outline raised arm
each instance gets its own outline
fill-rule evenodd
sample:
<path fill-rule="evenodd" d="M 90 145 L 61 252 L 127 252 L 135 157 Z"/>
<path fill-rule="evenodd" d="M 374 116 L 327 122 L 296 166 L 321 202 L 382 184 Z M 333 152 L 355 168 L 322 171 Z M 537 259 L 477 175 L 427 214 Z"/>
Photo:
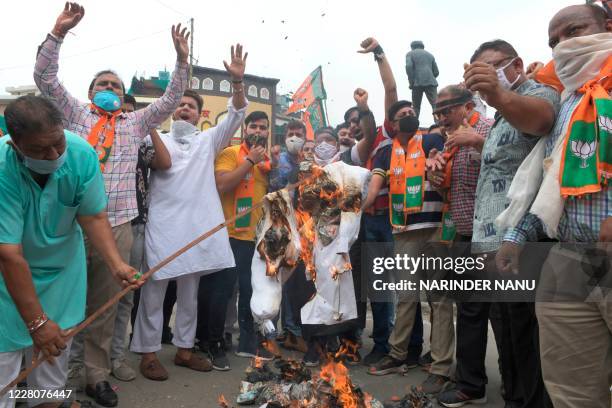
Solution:
<path fill-rule="evenodd" d="M 363 89 L 357 88 L 354 93 L 354 98 L 356 102 L 359 113 L 359 120 L 360 128 L 363 138 L 358 142 L 356 147 L 358 152 L 361 163 L 366 163 L 372 150 L 373 145 L 376 137 L 376 126 L 374 117 L 367 104 L 368 98 L 368 93 Z"/>
<path fill-rule="evenodd" d="M 232 137 L 239 128 L 244 119 L 248 102 L 245 97 L 243 80 L 248 53 L 243 54 L 243 48 L 241 44 L 237 44 L 231 47 L 231 59 L 229 64 L 225 61 L 223 61 L 226 70 L 230 76 L 232 83 L 233 96 L 228 105 L 228 114 L 216 127 L 212 129 L 216 154 L 220 152 L 229 145 Z"/>
<path fill-rule="evenodd" d="M 464 76 L 466 87 L 473 92 L 478 92 L 487 104 L 495 108 L 513 127 L 526 134 L 537 136 L 543 136 L 549 133 L 554 123 L 555 117 L 555 107 L 549 99 L 533 96 L 521 95 L 516 92 L 504 89 L 499 82 L 495 68 L 491 65 L 481 62 L 476 62 L 470 65 L 466 64 Z M 551 89 L 550 93 L 555 92 Z"/>
<path fill-rule="evenodd" d="M 361 43 L 362 50 L 357 51 L 360 53 L 368 53 L 372 52 L 378 65 L 380 76 L 383 84 L 385 97 L 384 101 L 385 107 L 385 116 L 386 118 L 386 113 L 391 105 L 397 102 L 398 98 L 396 82 L 389 62 L 382 48 L 375 38 L 369 37 Z"/>
<path fill-rule="evenodd" d="M 171 79 L 163 95 L 157 100 L 146 107 L 129 114 L 134 116 L 136 120 L 138 137 L 143 138 L 148 134 L 149 129 L 156 128 L 171 115 L 178 106 L 184 92 L 187 87 L 188 77 L 188 58 L 189 52 L 188 39 L 190 34 L 185 27 L 181 31 L 181 23 L 176 26 L 173 25 L 171 30 L 172 38 L 177 55 L 177 61 Z"/>
<path fill-rule="evenodd" d="M 54 26 L 50 34 L 39 47 L 37 54 L 34 72 L 34 79 L 35 83 L 43 95 L 53 99 L 61 110 L 64 116 L 64 124 L 66 128 L 72 120 L 76 109 L 79 105 L 79 101 L 70 94 L 60 82 L 57 76 L 59 68 L 59 51 L 65 35 L 80 22 L 85 12 L 84 8 L 76 3 L 67 3 L 58 17 Z"/>

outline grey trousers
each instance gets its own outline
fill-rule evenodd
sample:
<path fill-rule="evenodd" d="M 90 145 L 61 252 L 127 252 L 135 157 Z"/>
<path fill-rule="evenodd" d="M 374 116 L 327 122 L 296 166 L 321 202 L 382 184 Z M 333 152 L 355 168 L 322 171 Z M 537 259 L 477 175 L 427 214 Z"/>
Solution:
<path fill-rule="evenodd" d="M 420 114 L 420 110 L 422 101 L 423 94 L 424 92 L 429 103 L 433 109 L 437 95 L 437 87 L 433 86 L 428 87 L 412 87 L 412 101 L 414 109 L 418 118 Z"/>

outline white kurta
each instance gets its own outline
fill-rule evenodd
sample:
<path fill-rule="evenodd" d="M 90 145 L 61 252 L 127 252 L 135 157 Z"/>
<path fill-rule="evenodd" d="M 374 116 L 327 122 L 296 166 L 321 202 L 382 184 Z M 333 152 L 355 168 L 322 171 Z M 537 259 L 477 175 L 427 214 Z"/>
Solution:
<path fill-rule="evenodd" d="M 185 121 L 174 122 L 170 133 L 160 135 L 171 156 L 172 166 L 168 171 L 152 171 L 150 179 L 150 201 L 145 240 L 146 258 L 149 267 L 154 266 L 205 232 L 225 221 L 220 199 L 216 187 L 214 173 L 215 158 L 227 146 L 244 119 L 247 107 L 237 110 L 228 102 L 228 114 L 217 126 L 201 132 L 197 128 Z M 233 254 L 230 247 L 227 229 L 225 227 L 180 256 L 153 275 L 154 279 L 169 279 L 192 273 L 206 274 L 235 266 Z"/>

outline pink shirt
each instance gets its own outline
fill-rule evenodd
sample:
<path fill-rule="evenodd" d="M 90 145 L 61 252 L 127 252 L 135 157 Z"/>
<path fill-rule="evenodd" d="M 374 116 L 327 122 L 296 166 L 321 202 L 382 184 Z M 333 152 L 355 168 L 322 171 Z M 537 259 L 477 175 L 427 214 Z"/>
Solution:
<path fill-rule="evenodd" d="M 171 115 L 179 104 L 188 81 L 188 64 L 177 62 L 171 80 L 162 97 L 144 108 L 131 113 L 122 114 L 117 117 L 115 129 L 115 137 L 110 156 L 105 164 L 104 177 L 105 188 L 108 199 L 107 212 L 111 226 L 118 226 L 130 221 L 138 216 L 135 176 L 139 145 L 150 129 L 158 126 Z M 65 128 L 87 139 L 91 130 L 101 117 L 96 111 L 91 109 L 90 104 L 78 101 L 66 90 L 57 77 L 59 52 L 62 41 L 49 34 L 38 51 L 34 74 L 34 79 L 42 94 L 53 99 L 63 113 Z M 100 145 L 104 140 L 103 133 L 99 139 Z"/>

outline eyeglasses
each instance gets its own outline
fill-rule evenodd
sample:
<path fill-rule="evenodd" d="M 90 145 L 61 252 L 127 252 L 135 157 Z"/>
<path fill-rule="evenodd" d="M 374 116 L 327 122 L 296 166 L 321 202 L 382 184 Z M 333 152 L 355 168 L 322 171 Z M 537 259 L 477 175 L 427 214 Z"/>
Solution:
<path fill-rule="evenodd" d="M 496 69 L 497 69 L 503 66 L 505 64 L 502 64 L 510 59 L 512 59 L 517 58 L 512 56 L 508 56 L 500 60 L 493 62 L 487 62 L 487 64 L 491 65 Z"/>
<path fill-rule="evenodd" d="M 458 107 L 462 105 L 455 105 L 443 109 L 437 110 L 434 113 L 434 115 L 439 116 L 448 116 Z"/>

